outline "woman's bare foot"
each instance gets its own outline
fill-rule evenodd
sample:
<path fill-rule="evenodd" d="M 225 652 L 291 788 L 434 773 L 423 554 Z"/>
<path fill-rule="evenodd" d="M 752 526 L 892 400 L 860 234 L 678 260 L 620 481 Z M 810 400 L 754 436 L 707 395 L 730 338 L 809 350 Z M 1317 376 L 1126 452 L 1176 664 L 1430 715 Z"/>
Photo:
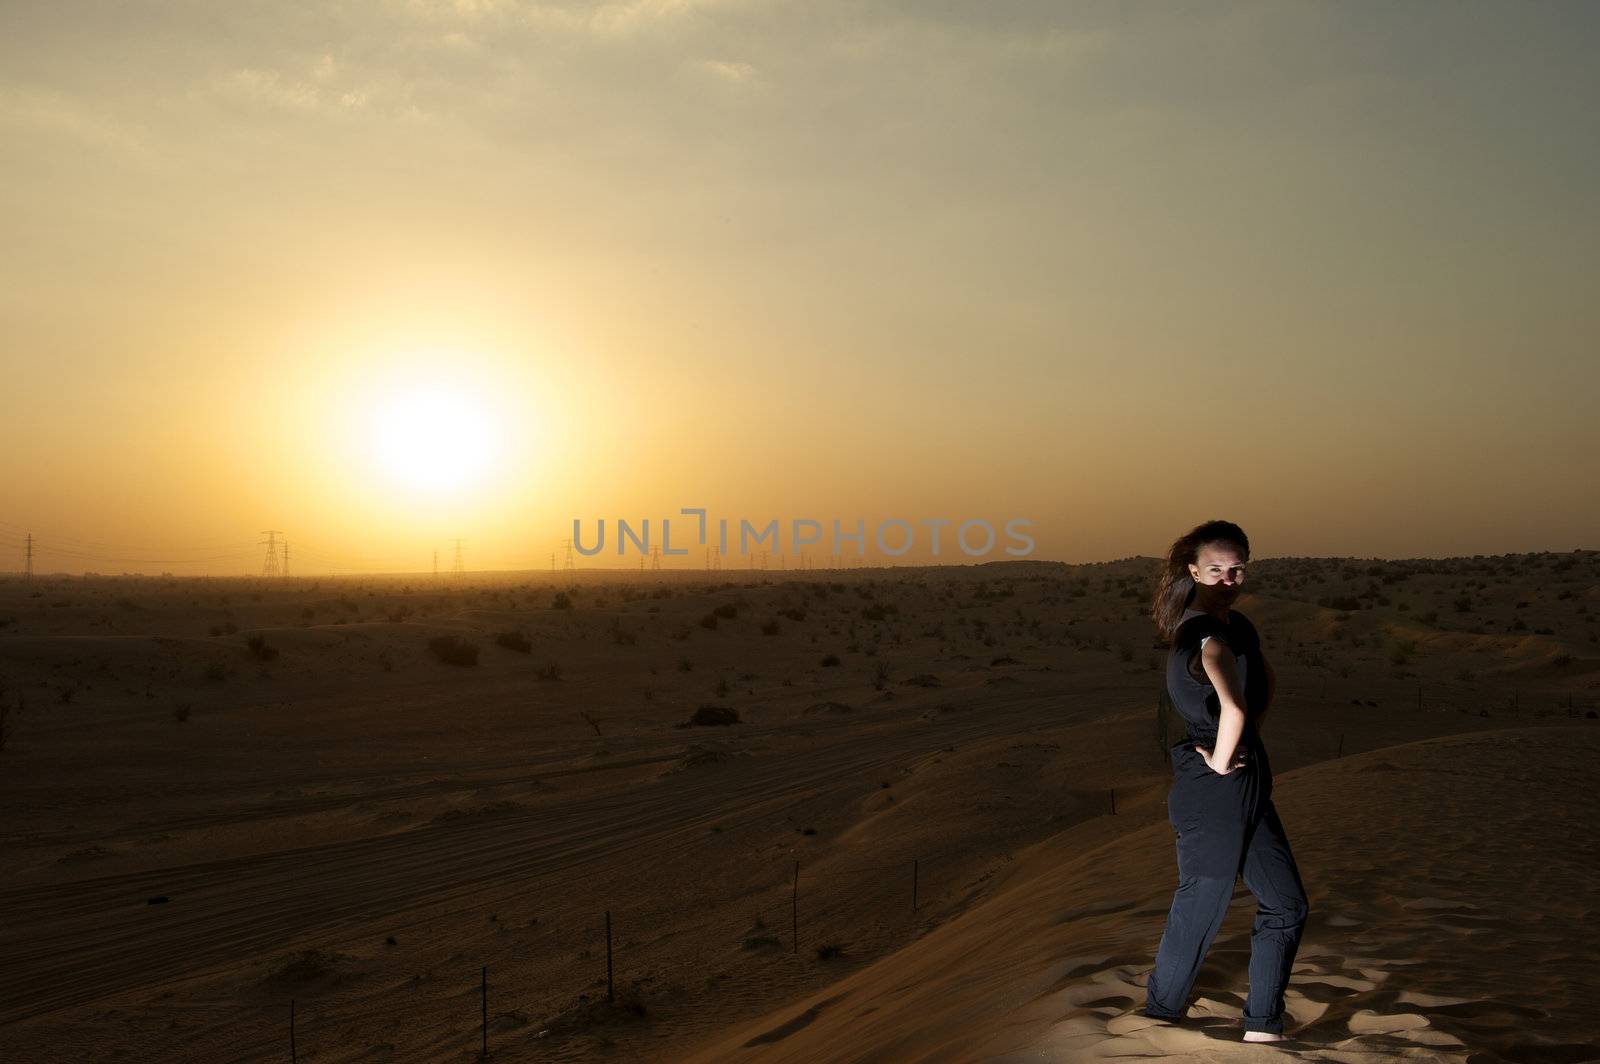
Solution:
<path fill-rule="evenodd" d="M 1273 1042 L 1285 1040 L 1285 1036 L 1281 1034 L 1277 1033 L 1262 1031 L 1246 1031 L 1243 1036 L 1243 1040 L 1249 1042 Z"/>

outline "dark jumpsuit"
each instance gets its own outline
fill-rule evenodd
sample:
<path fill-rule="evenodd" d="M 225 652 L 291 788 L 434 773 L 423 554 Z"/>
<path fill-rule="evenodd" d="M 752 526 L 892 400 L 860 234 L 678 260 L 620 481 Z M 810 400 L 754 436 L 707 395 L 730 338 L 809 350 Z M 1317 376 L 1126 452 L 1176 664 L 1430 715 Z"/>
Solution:
<path fill-rule="evenodd" d="M 1259 902 L 1251 939 L 1248 1000 L 1242 1018 L 1246 1030 L 1282 1033 L 1284 992 L 1309 911 L 1306 896 L 1283 826 L 1271 800 L 1271 766 L 1254 722 L 1266 705 L 1266 678 L 1258 634 L 1249 619 L 1232 608 L 1227 623 L 1191 607 L 1181 617 L 1167 661 L 1167 688 L 1175 706 L 1188 724 L 1186 739 L 1172 748 L 1173 780 L 1168 800 L 1169 820 L 1176 832 L 1179 880 L 1147 985 L 1146 1015 L 1169 1019 L 1181 1018 L 1202 961 L 1222 923 L 1239 874 Z M 1202 639 L 1218 637 L 1232 649 L 1245 698 L 1246 722 L 1238 747 L 1247 754 L 1244 765 L 1224 775 L 1213 771 L 1194 747 L 1196 743 L 1214 751 L 1221 703 L 1199 660 Z"/>

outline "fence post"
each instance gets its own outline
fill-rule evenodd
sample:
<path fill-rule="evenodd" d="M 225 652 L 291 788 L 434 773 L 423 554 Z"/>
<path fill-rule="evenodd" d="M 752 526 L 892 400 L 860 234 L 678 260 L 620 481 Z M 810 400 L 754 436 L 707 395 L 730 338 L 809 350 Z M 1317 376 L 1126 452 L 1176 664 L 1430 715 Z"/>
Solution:
<path fill-rule="evenodd" d="M 608 909 L 606 913 L 607 970 L 608 1002 L 614 1000 L 613 976 L 612 943 L 611 916 Z"/>
<path fill-rule="evenodd" d="M 1337 756 L 1342 759 L 1342 754 L 1344 738 L 1344 734 L 1341 732 L 1339 743 L 1338 753 Z"/>
<path fill-rule="evenodd" d="M 792 901 L 792 931 L 793 945 L 792 952 L 797 954 L 798 948 L 797 916 L 798 906 L 798 886 L 799 862 L 795 861 Z"/>
<path fill-rule="evenodd" d="M 1110 791 L 1111 814 L 1116 816 L 1115 790 L 1113 786 Z"/>
<path fill-rule="evenodd" d="M 918 859 L 914 859 L 913 864 L 913 911 L 917 911 L 918 905 Z"/>

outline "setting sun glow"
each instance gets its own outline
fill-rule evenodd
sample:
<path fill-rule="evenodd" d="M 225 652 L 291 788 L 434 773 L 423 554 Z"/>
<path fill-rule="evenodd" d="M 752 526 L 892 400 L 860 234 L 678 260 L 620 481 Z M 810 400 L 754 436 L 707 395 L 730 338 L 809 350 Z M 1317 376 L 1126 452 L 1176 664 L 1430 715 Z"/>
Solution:
<path fill-rule="evenodd" d="M 395 486 L 428 493 L 456 492 L 478 486 L 493 472 L 499 459 L 503 429 L 491 405 L 465 392 L 439 387 L 418 386 L 378 396 L 370 412 L 368 442 L 376 468 Z"/>

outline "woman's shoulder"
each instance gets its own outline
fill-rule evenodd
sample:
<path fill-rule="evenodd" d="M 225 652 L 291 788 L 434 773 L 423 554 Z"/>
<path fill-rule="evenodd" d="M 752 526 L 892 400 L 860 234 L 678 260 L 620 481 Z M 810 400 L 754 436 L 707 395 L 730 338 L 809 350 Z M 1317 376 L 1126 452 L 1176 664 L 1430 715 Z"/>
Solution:
<path fill-rule="evenodd" d="M 1240 653 L 1250 649 L 1259 649 L 1262 644 L 1258 630 L 1246 614 L 1238 610 L 1230 610 L 1231 625 L 1239 637 Z"/>
<path fill-rule="evenodd" d="M 1173 641 L 1174 648 L 1181 648 L 1194 645 L 1210 636 L 1226 636 L 1228 629 L 1226 625 L 1215 617 L 1203 611 L 1189 610 L 1180 620 L 1174 632 Z"/>

